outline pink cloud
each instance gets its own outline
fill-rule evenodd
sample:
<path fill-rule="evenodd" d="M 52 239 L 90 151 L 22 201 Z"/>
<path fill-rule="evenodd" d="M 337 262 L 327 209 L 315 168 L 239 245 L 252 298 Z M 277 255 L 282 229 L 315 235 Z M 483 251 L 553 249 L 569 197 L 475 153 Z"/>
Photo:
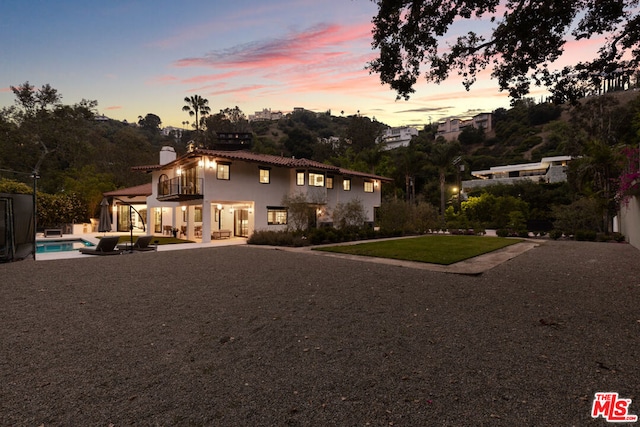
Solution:
<path fill-rule="evenodd" d="M 120 110 L 124 107 L 120 106 L 108 106 L 110 107 L 106 107 L 105 109 L 111 111 L 116 110 Z"/>
<path fill-rule="evenodd" d="M 291 33 L 281 38 L 254 42 L 236 46 L 227 49 L 212 52 L 202 57 L 186 58 L 176 61 L 174 66 L 181 67 L 187 67 L 200 66 L 222 68 L 270 68 L 283 66 L 315 63 L 348 54 L 342 49 L 338 50 L 337 47 L 346 45 L 350 42 L 370 37 L 371 24 L 352 26 L 342 26 L 335 24 L 321 24 L 301 32 Z"/>

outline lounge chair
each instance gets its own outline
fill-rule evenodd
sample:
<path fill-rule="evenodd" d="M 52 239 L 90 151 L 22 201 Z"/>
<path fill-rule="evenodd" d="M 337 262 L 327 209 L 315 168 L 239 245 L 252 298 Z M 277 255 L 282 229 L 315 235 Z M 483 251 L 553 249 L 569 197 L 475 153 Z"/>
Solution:
<path fill-rule="evenodd" d="M 118 245 L 119 250 L 120 249 L 138 251 L 152 251 L 157 249 L 157 246 L 150 246 L 150 242 L 155 237 L 152 235 L 145 236 L 139 236 L 132 246 L 128 243 L 124 245 Z"/>
<path fill-rule="evenodd" d="M 116 255 L 121 253 L 120 249 L 116 248 L 119 240 L 119 236 L 111 236 L 107 237 L 102 237 L 98 244 L 95 248 L 79 248 L 80 253 L 84 254 L 97 255 Z"/>

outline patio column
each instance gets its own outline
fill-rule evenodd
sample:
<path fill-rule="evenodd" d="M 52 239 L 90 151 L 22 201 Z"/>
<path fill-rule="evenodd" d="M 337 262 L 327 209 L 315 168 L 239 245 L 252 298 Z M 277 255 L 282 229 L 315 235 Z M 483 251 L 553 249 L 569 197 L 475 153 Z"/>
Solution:
<path fill-rule="evenodd" d="M 187 205 L 187 239 L 192 240 L 195 238 L 194 226 L 195 214 L 195 207 L 191 205 Z"/>
<path fill-rule="evenodd" d="M 211 202 L 207 200 L 203 200 L 202 211 L 202 243 L 207 243 L 211 242 L 211 227 L 212 219 L 211 214 L 212 216 Z"/>

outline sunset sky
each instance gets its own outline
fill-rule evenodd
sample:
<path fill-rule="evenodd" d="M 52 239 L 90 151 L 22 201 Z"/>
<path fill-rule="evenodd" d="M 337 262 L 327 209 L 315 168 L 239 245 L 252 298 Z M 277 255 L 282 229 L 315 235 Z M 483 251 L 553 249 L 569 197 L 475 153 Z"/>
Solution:
<path fill-rule="evenodd" d="M 265 108 L 287 113 L 297 106 L 319 112 L 330 110 L 333 115 L 360 113 L 392 126 L 421 125 L 450 116 L 463 116 L 510 106 L 507 95 L 498 91 L 496 82 L 485 78 L 466 92 L 456 76 L 443 85 L 420 83 L 410 101 L 396 100 L 396 93 L 380 84 L 378 76 L 369 74 L 364 66 L 377 55 L 371 48 L 372 19 L 378 9 L 371 0 L 240 0 L 130 1 L 112 0 L 101 2 L 66 0 L 54 1 L 5 0 L 1 3 L 0 46 L 0 107 L 12 105 L 15 98 L 8 87 L 28 81 L 37 87 L 48 83 L 60 92 L 64 104 L 73 104 L 83 99 L 98 100 L 98 112 L 114 119 L 132 121 L 149 113 L 158 115 L 165 126 L 179 126 L 191 117 L 181 111 L 184 97 L 196 94 L 208 99 L 213 113 L 225 108 L 238 106 L 247 116 Z"/>

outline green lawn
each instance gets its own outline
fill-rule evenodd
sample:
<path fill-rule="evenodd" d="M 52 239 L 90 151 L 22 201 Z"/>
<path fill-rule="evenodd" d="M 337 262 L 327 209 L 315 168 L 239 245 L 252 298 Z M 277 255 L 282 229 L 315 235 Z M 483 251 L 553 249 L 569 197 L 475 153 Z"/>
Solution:
<path fill-rule="evenodd" d="M 437 235 L 430 235 L 421 237 L 371 242 L 350 245 L 315 248 L 317 250 L 356 255 L 378 257 L 447 265 L 490 252 L 523 241 L 519 239 L 510 239 L 494 237 Z"/>

